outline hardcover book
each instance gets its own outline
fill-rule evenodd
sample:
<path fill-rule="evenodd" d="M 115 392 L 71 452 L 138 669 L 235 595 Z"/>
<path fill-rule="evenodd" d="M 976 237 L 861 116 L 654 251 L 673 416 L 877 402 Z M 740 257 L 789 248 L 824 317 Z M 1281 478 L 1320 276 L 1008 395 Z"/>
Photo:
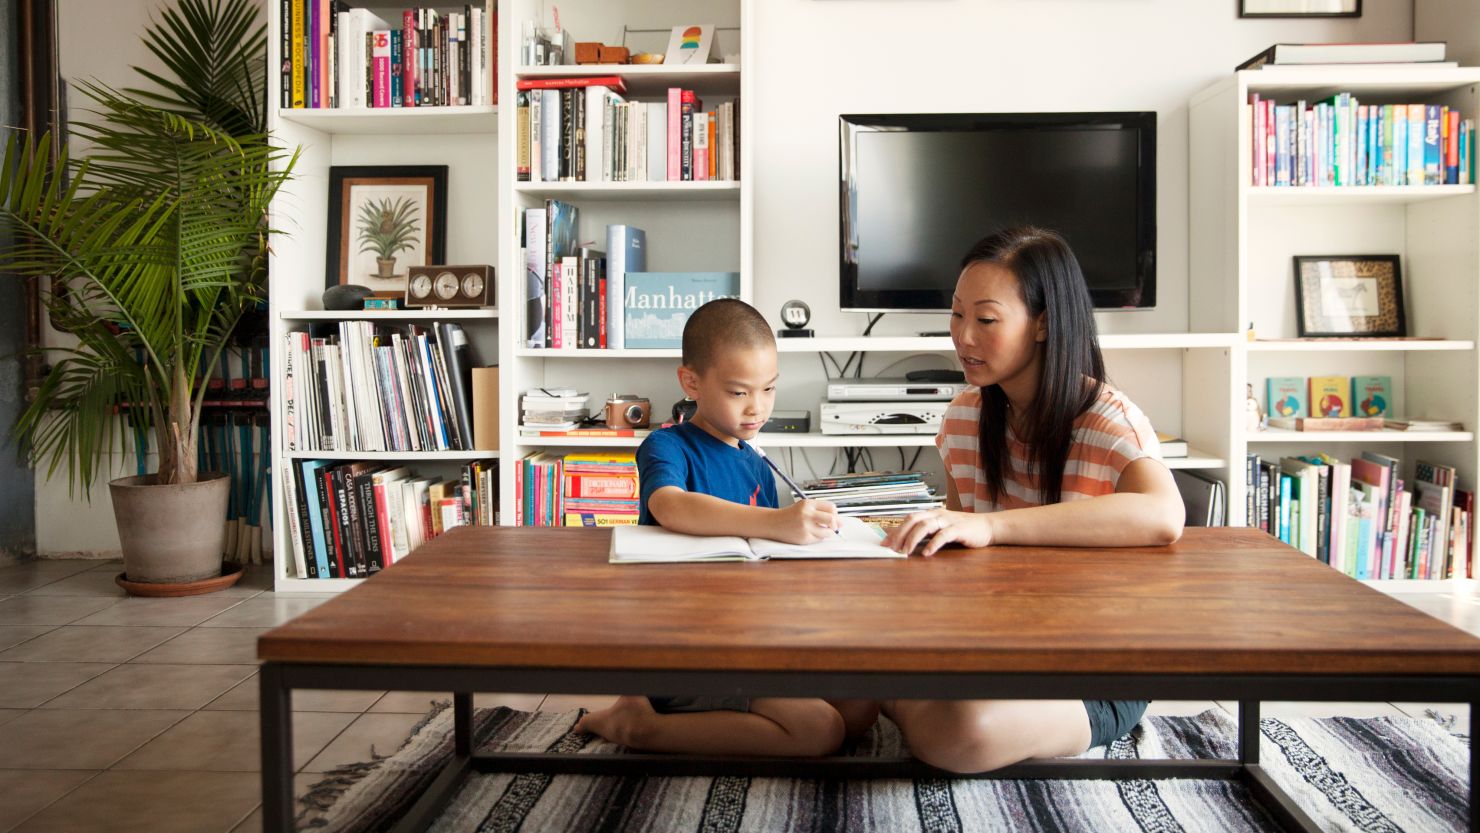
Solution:
<path fill-rule="evenodd" d="M 1351 403 L 1354 415 L 1364 417 L 1393 417 L 1392 405 L 1392 381 L 1390 376 L 1353 376 L 1352 381 Z"/>
<path fill-rule="evenodd" d="M 626 348 L 680 348 L 683 328 L 690 314 L 701 305 L 717 298 L 739 298 L 739 272 L 646 272 L 628 271 L 623 299 L 624 339 Z"/>
<path fill-rule="evenodd" d="M 1349 401 L 1350 395 L 1350 381 L 1348 377 L 1338 376 L 1322 376 L 1309 378 L 1309 389 L 1310 417 L 1348 417 L 1352 415 Z"/>
<path fill-rule="evenodd" d="M 1305 397 L 1305 380 L 1301 377 L 1268 377 L 1267 382 L 1266 403 L 1270 417 L 1289 417 L 1302 416 L 1306 414 Z"/>
<path fill-rule="evenodd" d="M 607 226 L 607 319 L 608 347 L 619 350 L 625 346 L 624 325 L 624 313 L 625 277 L 628 272 L 646 272 L 646 238 L 645 231 L 630 225 L 611 224 Z"/>

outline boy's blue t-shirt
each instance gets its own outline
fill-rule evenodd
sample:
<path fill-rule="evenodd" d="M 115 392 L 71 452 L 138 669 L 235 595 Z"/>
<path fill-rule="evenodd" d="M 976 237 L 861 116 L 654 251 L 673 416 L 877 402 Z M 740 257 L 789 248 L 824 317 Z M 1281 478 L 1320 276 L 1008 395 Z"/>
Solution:
<path fill-rule="evenodd" d="M 658 488 L 676 486 L 687 491 L 709 495 L 740 504 L 773 508 L 779 505 L 775 481 L 770 469 L 758 453 L 742 440 L 738 448 L 726 444 L 689 422 L 652 432 L 636 452 L 641 490 L 640 524 L 659 525 L 648 510 L 648 499 Z"/>

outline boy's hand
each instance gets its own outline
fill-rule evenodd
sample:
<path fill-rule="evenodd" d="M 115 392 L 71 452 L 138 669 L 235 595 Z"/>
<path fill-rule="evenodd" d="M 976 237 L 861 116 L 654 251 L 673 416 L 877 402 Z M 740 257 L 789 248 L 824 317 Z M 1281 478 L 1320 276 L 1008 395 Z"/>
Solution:
<path fill-rule="evenodd" d="M 917 551 L 920 555 L 931 556 L 947 543 L 955 542 L 967 547 L 984 547 L 992 544 L 992 533 L 990 515 L 939 509 L 910 515 L 902 524 L 890 530 L 882 545 L 906 554 Z"/>
<path fill-rule="evenodd" d="M 827 539 L 835 535 L 838 527 L 838 518 L 836 506 L 830 502 L 822 500 L 803 499 L 777 510 L 775 528 L 769 537 L 787 543 L 803 545 Z"/>

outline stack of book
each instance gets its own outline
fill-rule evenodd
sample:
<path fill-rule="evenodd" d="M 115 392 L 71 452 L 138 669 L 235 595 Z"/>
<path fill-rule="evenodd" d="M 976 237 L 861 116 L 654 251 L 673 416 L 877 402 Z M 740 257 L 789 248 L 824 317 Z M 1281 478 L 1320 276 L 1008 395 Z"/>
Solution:
<path fill-rule="evenodd" d="M 739 129 L 740 110 L 738 98 L 707 111 L 693 89 L 669 88 L 664 102 L 627 101 L 625 84 L 621 76 L 590 76 L 586 77 L 521 79 L 517 82 L 516 169 L 518 181 L 584 181 L 589 182 L 738 180 L 740 176 Z"/>
<path fill-rule="evenodd" d="M 1417 460 L 1412 491 L 1398 474 L 1400 460 L 1369 451 L 1346 463 L 1323 454 L 1264 461 L 1256 454 L 1248 455 L 1246 473 L 1248 525 L 1264 530 L 1338 570 L 1359 579 L 1421 579 L 1464 578 L 1472 575 L 1474 493 L 1456 488 L 1454 468 Z"/>
<path fill-rule="evenodd" d="M 411 554 L 419 545 L 453 527 L 465 525 L 497 525 L 497 460 L 476 461 L 463 465 L 459 479 L 448 482 L 439 477 L 421 477 L 404 467 L 366 462 L 344 462 L 321 460 L 295 460 L 284 463 L 282 472 L 294 570 L 297 578 L 365 578 Z"/>
<path fill-rule="evenodd" d="M 858 517 L 868 520 L 899 517 L 944 506 L 943 502 L 924 480 L 924 473 L 911 471 L 897 472 L 865 472 L 817 479 L 801 484 L 807 498 L 826 500 L 836 505 L 840 515 Z"/>
<path fill-rule="evenodd" d="M 564 454 L 544 451 L 531 454 L 520 460 L 515 470 L 515 526 L 551 527 L 562 525 L 564 514 L 564 493 L 563 482 Z"/>
<path fill-rule="evenodd" d="M 303 331 L 288 332 L 285 356 L 285 431 L 288 450 L 357 451 L 407 451 L 472 450 L 472 424 L 468 369 L 471 365 L 467 335 L 459 325 L 443 322 L 429 329 L 413 324 L 402 329 L 365 321 L 344 321 L 337 324 L 337 334 L 318 337 Z"/>
<path fill-rule="evenodd" d="M 393 25 L 366 8 L 350 8 L 345 2 L 285 2 L 281 2 L 282 108 L 386 108 L 497 104 L 497 14 L 492 14 L 492 38 L 485 23 L 486 7 L 465 5 L 461 12 L 443 12 L 428 8 L 404 9 Z"/>
<path fill-rule="evenodd" d="M 521 433 L 527 436 L 551 432 L 566 432 L 576 428 L 589 417 L 588 401 L 590 394 L 563 387 L 559 388 L 531 388 L 522 396 Z"/>
<path fill-rule="evenodd" d="M 563 467 L 564 495 L 563 520 L 565 526 L 617 526 L 634 525 L 638 523 L 640 489 L 635 452 L 572 452 L 565 455 Z"/>

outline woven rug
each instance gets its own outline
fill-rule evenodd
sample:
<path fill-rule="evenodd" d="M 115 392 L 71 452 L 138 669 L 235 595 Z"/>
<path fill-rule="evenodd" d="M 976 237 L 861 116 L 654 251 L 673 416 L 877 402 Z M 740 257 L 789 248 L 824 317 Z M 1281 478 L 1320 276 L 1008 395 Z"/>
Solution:
<path fill-rule="evenodd" d="M 674 833 L 846 831 L 853 833 L 1017 831 L 1230 833 L 1279 830 L 1239 784 L 1213 780 L 1064 781 L 910 780 L 851 781 L 720 777 L 668 778 L 474 774 L 432 828 L 437 833 L 547 832 Z M 1464 830 L 1468 816 L 1468 737 L 1451 734 L 1436 719 L 1387 718 L 1262 719 L 1262 759 L 1268 771 L 1325 830 L 1393 833 Z M 299 827 L 334 833 L 385 830 L 401 816 L 451 752 L 452 711 L 444 703 L 433 710 L 395 754 L 332 771 L 303 798 Z M 1086 753 L 1086 757 L 1137 758 L 1234 758 L 1236 721 L 1218 709 L 1190 717 L 1148 717 L 1127 738 Z M 616 752 L 611 743 L 569 732 L 581 712 L 531 713 L 496 707 L 475 712 L 475 740 L 480 750 L 587 752 Z M 883 718 L 850 754 L 896 756 L 903 750 L 895 725 Z"/>

